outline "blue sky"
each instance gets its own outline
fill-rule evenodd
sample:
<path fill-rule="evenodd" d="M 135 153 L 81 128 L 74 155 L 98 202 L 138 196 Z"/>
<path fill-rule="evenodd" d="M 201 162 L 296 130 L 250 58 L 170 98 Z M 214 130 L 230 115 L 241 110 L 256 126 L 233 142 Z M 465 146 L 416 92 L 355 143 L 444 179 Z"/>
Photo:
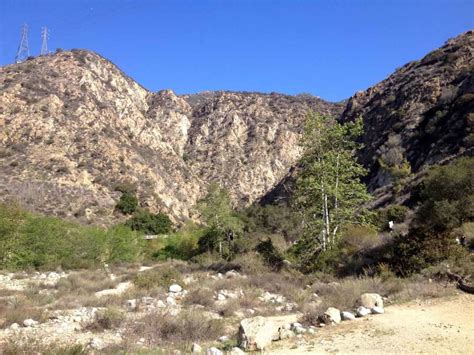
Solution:
<path fill-rule="evenodd" d="M 40 51 L 40 28 L 45 25 L 51 29 L 50 49 L 84 48 L 94 50 L 111 60 L 142 85 L 153 91 L 169 88 L 180 94 L 219 89 L 231 90 L 314 94 L 333 101 L 341 100 L 376 83 L 407 62 L 419 58 L 443 44 L 446 40 L 474 27 L 474 0 L 316 0 L 310 1 L 288 0 L 284 1 L 256 0 L 134 0 L 0 0 L 0 66 L 13 62 L 19 39 L 21 23 L 27 22 L 30 28 L 29 40 L 31 52 L 35 55 Z"/>

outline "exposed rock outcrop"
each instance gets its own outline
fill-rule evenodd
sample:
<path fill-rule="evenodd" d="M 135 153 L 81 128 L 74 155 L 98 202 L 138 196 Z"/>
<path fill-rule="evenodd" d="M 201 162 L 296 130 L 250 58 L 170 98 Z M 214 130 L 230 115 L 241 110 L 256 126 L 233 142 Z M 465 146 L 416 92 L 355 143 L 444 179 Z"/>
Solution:
<path fill-rule="evenodd" d="M 215 92 L 179 97 L 170 90 L 151 93 L 129 78 L 112 63 L 90 51 L 75 50 L 41 57 L 0 68 L 0 195 L 2 199 L 14 198 L 28 208 L 42 212 L 105 224 L 114 222 L 121 216 L 112 213 L 122 185 L 135 186 L 142 206 L 168 213 L 175 221 L 192 218 L 192 209 L 197 199 L 204 195 L 210 182 L 217 182 L 228 189 L 236 204 L 243 205 L 250 204 L 277 184 L 299 157 L 300 153 L 297 143 L 306 112 L 311 109 L 327 114 L 340 115 L 342 105 L 331 104 L 312 96 L 289 96 L 273 94 Z"/>

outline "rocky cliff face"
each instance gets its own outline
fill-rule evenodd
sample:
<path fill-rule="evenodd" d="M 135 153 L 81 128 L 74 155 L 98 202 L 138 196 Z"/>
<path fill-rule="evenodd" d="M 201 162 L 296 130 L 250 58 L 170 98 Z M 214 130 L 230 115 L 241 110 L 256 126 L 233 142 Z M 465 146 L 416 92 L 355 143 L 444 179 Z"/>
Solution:
<path fill-rule="evenodd" d="M 358 92 L 350 99 L 342 116 L 342 120 L 352 120 L 361 115 L 365 120 L 365 134 L 363 138 L 365 146 L 360 155 L 360 159 L 369 170 L 368 183 L 372 191 L 394 183 L 393 172 L 402 166 L 405 160 L 415 175 L 423 171 L 428 165 L 438 164 L 464 154 L 473 154 L 474 142 L 474 31 L 469 31 L 449 41 L 442 47 L 430 53 L 420 60 L 411 62 L 399 69 L 383 81 L 363 92 Z"/>
<path fill-rule="evenodd" d="M 169 90 L 156 93 L 149 92 L 129 78 L 110 62 L 94 53 L 86 51 L 74 51 L 55 54 L 0 68 L 0 199 L 13 199 L 33 210 L 107 224 L 121 217 L 112 211 L 124 184 L 136 187 L 141 204 L 155 211 L 160 210 L 170 214 L 176 221 L 191 218 L 193 205 L 204 194 L 209 183 L 216 182 L 228 188 L 236 204 L 249 204 L 274 186 L 298 159 L 300 152 L 296 143 L 303 119 L 309 108 L 328 114 L 339 115 L 343 108 L 308 95 L 295 97 L 273 94 L 215 92 L 179 97 Z"/>

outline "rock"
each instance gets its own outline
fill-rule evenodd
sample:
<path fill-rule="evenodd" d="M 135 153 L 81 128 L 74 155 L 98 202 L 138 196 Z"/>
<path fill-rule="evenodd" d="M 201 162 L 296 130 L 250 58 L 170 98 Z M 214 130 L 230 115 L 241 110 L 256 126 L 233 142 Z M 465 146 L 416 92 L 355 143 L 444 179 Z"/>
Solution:
<path fill-rule="evenodd" d="M 334 323 L 337 324 L 341 322 L 341 314 L 339 310 L 333 307 L 329 307 L 324 314 L 323 317 L 325 323 L 328 324 Z"/>
<path fill-rule="evenodd" d="M 192 353 L 200 353 L 202 352 L 202 348 L 199 344 L 195 343 L 193 343 L 191 349 Z"/>
<path fill-rule="evenodd" d="M 361 295 L 359 301 L 359 305 L 369 309 L 371 309 L 374 307 L 382 307 L 383 309 L 383 301 L 382 297 L 378 294 L 374 293 L 366 293 Z"/>
<path fill-rule="evenodd" d="M 238 339 L 239 348 L 240 347 L 246 351 L 263 350 L 269 346 L 273 340 L 280 340 L 280 330 L 285 324 L 297 322 L 298 315 L 294 315 L 291 315 L 279 317 L 266 317 L 258 316 L 256 317 L 243 319 L 240 323 Z"/>
<path fill-rule="evenodd" d="M 181 355 L 181 351 L 176 349 L 174 350 L 173 351 L 173 355 Z"/>
<path fill-rule="evenodd" d="M 371 308 L 371 313 L 374 314 L 384 314 L 384 308 L 382 307 L 376 307 L 378 306 Z"/>
<path fill-rule="evenodd" d="M 229 340 L 229 336 L 225 335 L 224 335 L 218 338 L 219 343 L 220 342 L 225 342 Z"/>
<path fill-rule="evenodd" d="M 245 352 L 238 347 L 233 347 L 231 351 L 230 350 L 230 355 L 245 355 Z"/>
<path fill-rule="evenodd" d="M 170 296 L 169 295 L 166 299 L 166 303 L 171 306 L 177 305 L 176 304 L 176 302 L 174 298 Z"/>
<path fill-rule="evenodd" d="M 282 340 L 294 337 L 295 335 L 295 333 L 289 329 L 287 329 L 281 328 L 279 331 L 279 339 Z"/>
<path fill-rule="evenodd" d="M 346 311 L 343 311 L 341 314 L 342 321 L 343 320 L 355 320 L 356 318 L 354 314 L 350 312 Z"/>
<path fill-rule="evenodd" d="M 370 310 L 362 306 L 361 306 L 357 308 L 356 313 L 358 317 L 364 317 L 370 314 L 371 312 Z"/>
<path fill-rule="evenodd" d="M 174 284 L 169 287 L 169 292 L 176 293 L 182 292 L 182 290 L 183 290 L 181 286 L 177 284 Z"/>
<path fill-rule="evenodd" d="M 223 355 L 223 352 L 217 348 L 215 347 L 210 347 L 212 348 L 208 348 L 206 352 L 206 355 Z"/>
<path fill-rule="evenodd" d="M 92 338 L 89 342 L 89 347 L 95 350 L 100 350 L 104 348 L 105 346 L 104 342 L 99 338 L 95 337 L 96 338 Z"/>
<path fill-rule="evenodd" d="M 14 330 L 16 330 L 20 328 L 20 325 L 17 323 L 12 323 L 9 328 L 9 329 Z"/>
<path fill-rule="evenodd" d="M 217 298 L 218 301 L 222 301 L 226 300 L 226 296 L 224 294 L 220 293 L 218 293 L 216 298 Z"/>
<path fill-rule="evenodd" d="M 301 334 L 306 333 L 307 329 L 303 327 L 296 327 L 295 326 L 294 331 L 297 334 Z"/>
<path fill-rule="evenodd" d="M 303 327 L 301 323 L 297 322 L 293 322 L 291 325 L 291 329 L 294 329 Z"/>
<path fill-rule="evenodd" d="M 26 319 L 23 321 L 23 325 L 26 327 L 33 327 L 37 325 L 38 323 L 38 322 L 32 319 Z"/>
<path fill-rule="evenodd" d="M 135 311 L 137 308 L 137 300 L 135 299 L 130 299 L 125 302 L 125 305 L 128 311 Z"/>

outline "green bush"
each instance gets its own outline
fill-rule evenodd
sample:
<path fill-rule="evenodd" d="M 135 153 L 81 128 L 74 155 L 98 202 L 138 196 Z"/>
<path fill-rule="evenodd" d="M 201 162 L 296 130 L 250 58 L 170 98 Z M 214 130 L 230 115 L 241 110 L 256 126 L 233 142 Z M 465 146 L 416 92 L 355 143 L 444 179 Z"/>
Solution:
<path fill-rule="evenodd" d="M 438 166 L 431 169 L 423 182 L 421 194 L 421 206 L 417 211 L 408 236 L 400 236 L 395 239 L 390 262 L 395 271 L 400 274 L 409 274 L 446 260 L 450 260 L 458 264 L 460 260 L 467 260 L 467 253 L 466 249 L 457 244 L 455 240 L 456 235 L 463 224 L 474 220 L 474 158 L 461 158 L 448 166 Z"/>
<path fill-rule="evenodd" d="M 192 223 L 189 223 L 179 231 L 163 238 L 159 238 L 154 244 L 151 255 L 154 259 L 163 260 L 170 259 L 170 258 L 174 259 L 189 260 L 198 253 L 198 239 L 205 233 L 205 229 Z"/>
<path fill-rule="evenodd" d="M 154 214 L 146 210 L 138 209 L 134 214 L 125 224 L 133 230 L 145 232 L 143 233 L 148 234 L 154 235 L 158 234 L 165 234 L 171 232 L 172 223 L 170 219 L 166 214 L 162 213 Z"/>
<path fill-rule="evenodd" d="M 137 261 L 141 258 L 143 240 L 139 233 L 135 232 L 124 226 L 115 227 L 108 229 L 93 227 L 86 227 L 54 217 L 47 217 L 25 212 L 17 207 L 0 204 L 0 268 L 18 269 L 31 268 L 53 269 L 60 267 L 67 269 L 89 267 L 96 266 L 103 262 L 110 263 L 124 261 L 128 262 Z"/>
<path fill-rule="evenodd" d="M 138 200 L 136 196 L 133 193 L 129 192 L 125 192 L 121 195 L 120 199 L 116 205 L 116 209 L 120 211 L 125 214 L 131 214 L 135 212 L 137 210 L 138 206 Z"/>

